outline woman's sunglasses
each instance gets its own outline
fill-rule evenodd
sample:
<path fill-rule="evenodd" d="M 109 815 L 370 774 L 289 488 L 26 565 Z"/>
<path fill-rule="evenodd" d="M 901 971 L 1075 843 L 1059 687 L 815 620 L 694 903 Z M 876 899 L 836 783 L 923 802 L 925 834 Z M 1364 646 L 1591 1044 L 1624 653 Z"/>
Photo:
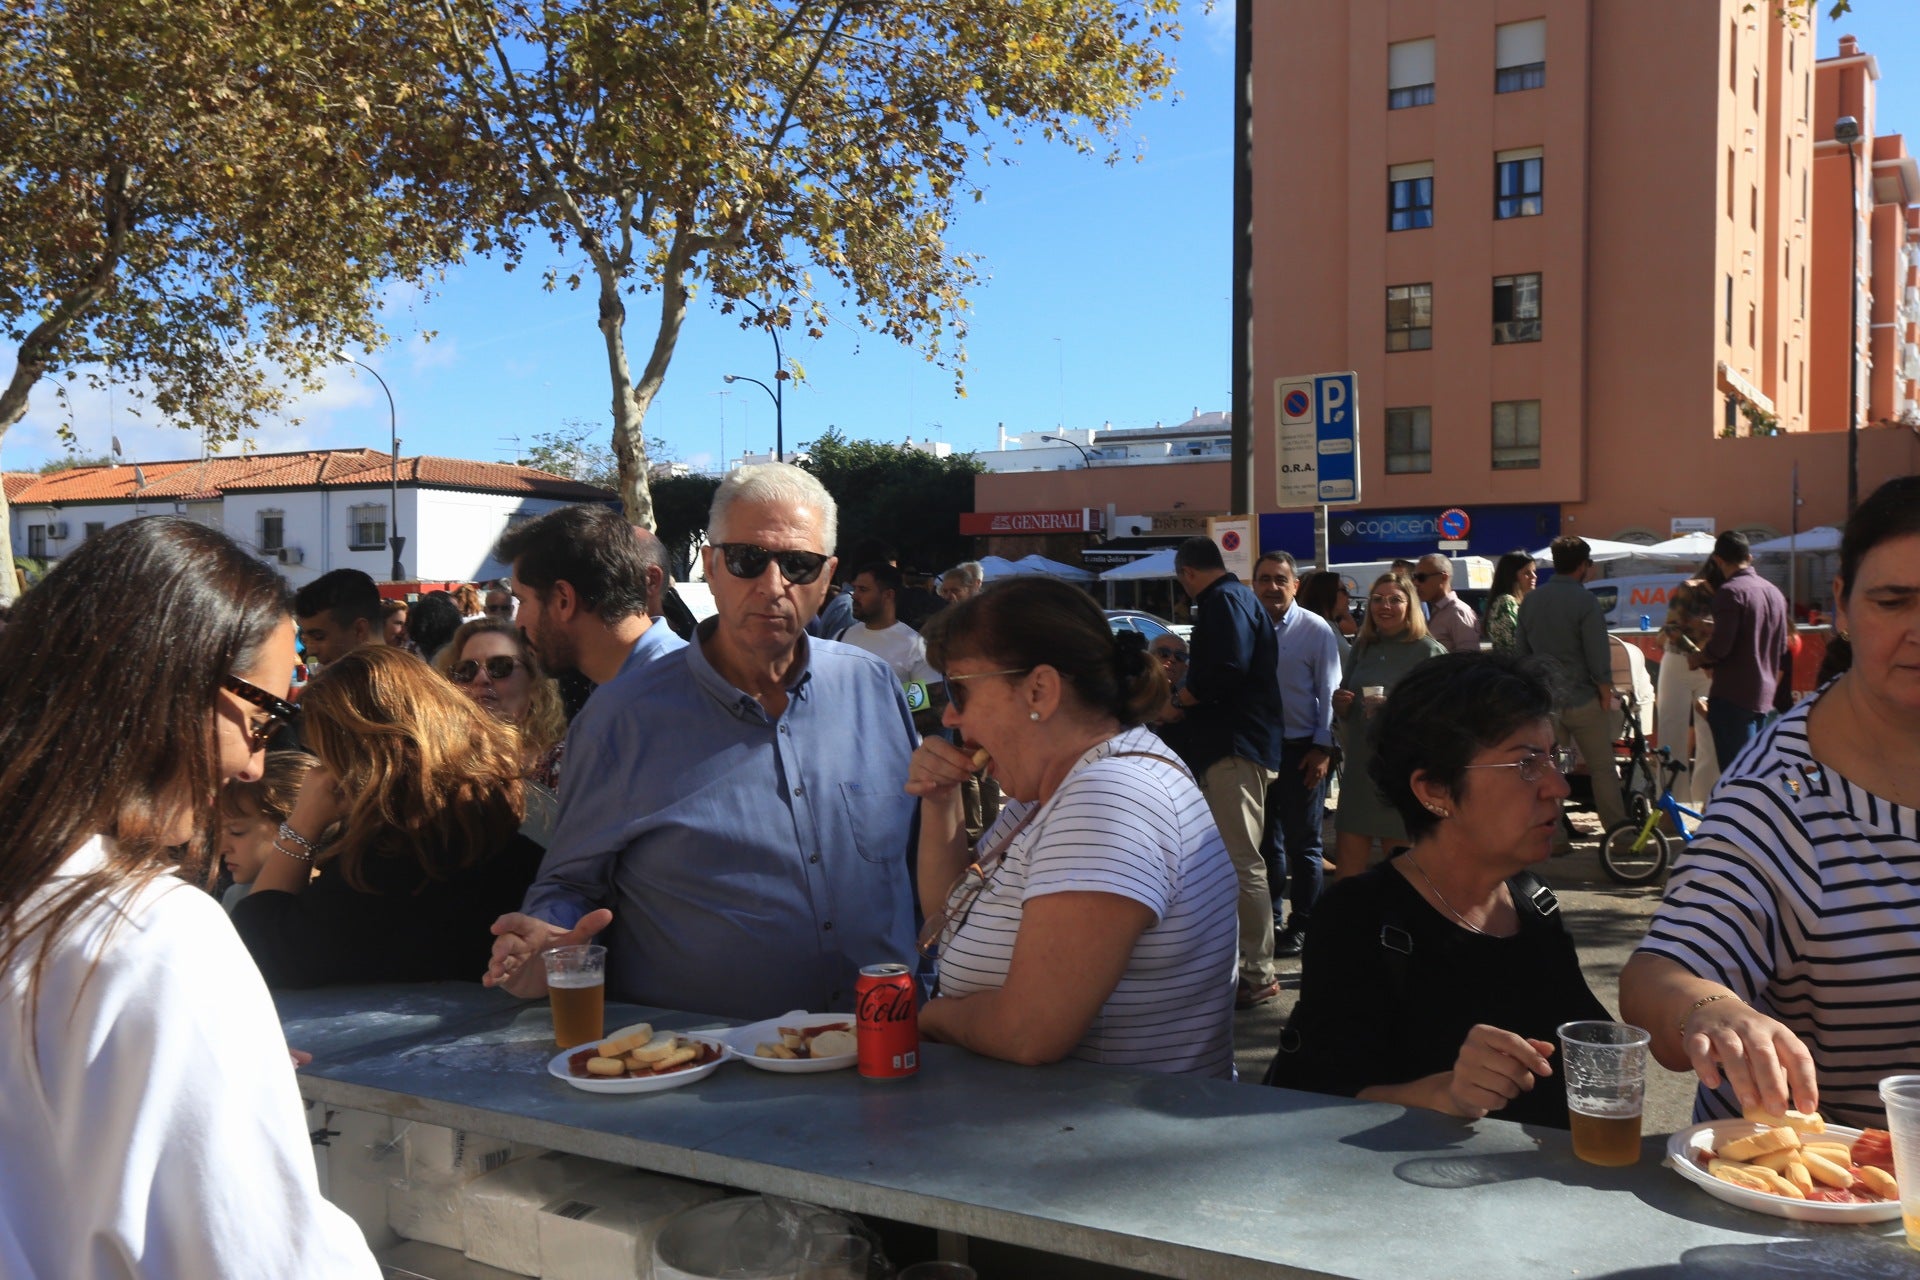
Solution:
<path fill-rule="evenodd" d="M 236 676 L 228 675 L 221 680 L 221 687 L 268 714 L 267 719 L 249 727 L 253 743 L 257 747 L 263 747 L 271 737 L 298 715 L 298 706 Z"/>
<path fill-rule="evenodd" d="M 809 585 L 818 578 L 824 566 L 831 557 L 825 554 L 801 550 L 770 550 L 753 544 L 725 543 L 715 545 L 729 574 L 735 577 L 748 580 L 758 579 L 771 563 L 777 563 L 785 580 L 791 585 Z"/>
<path fill-rule="evenodd" d="M 1030 667 L 1015 669 L 1003 669 L 992 671 L 967 674 L 948 674 L 944 676 L 949 700 L 955 712 L 959 714 L 964 714 L 968 698 L 966 681 L 995 676 L 1024 675 L 1035 669 Z"/>
<path fill-rule="evenodd" d="M 496 655 L 483 660 L 465 660 L 453 665 L 449 674 L 455 684 L 465 685 L 472 683 L 484 667 L 490 681 L 500 682 L 509 678 L 516 669 L 524 665 L 520 659 L 507 655 Z"/>

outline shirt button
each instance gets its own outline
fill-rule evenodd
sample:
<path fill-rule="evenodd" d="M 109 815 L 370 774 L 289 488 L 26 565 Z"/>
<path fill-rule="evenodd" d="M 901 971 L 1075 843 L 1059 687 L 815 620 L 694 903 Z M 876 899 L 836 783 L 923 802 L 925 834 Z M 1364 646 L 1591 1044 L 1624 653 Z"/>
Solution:
<path fill-rule="evenodd" d="M 831 932 L 833 929 L 833 924 L 831 921 L 823 922 L 823 931 Z"/>
<path fill-rule="evenodd" d="M 818 864 L 821 860 L 821 856 L 816 852 L 810 856 L 809 861 L 812 864 Z"/>
<path fill-rule="evenodd" d="M 792 794 L 797 797 L 802 795 L 804 791 L 803 786 L 795 786 L 792 790 Z"/>

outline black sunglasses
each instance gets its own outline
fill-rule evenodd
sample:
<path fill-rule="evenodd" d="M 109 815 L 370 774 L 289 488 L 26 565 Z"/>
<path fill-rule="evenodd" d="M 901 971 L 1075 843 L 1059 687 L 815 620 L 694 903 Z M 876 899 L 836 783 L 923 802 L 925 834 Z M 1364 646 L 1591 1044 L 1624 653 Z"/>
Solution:
<path fill-rule="evenodd" d="M 249 727 L 255 746 L 262 746 L 282 727 L 298 716 L 298 706 L 236 676 L 230 674 L 222 678 L 221 687 L 268 714 L 268 718 L 262 723 Z"/>
<path fill-rule="evenodd" d="M 815 581 L 830 557 L 825 554 L 801 550 L 770 550 L 753 544 L 725 543 L 713 545 L 721 554 L 726 570 L 734 577 L 749 580 L 760 578 L 770 563 L 777 563 L 784 579 L 792 585 L 807 585 Z"/>
<path fill-rule="evenodd" d="M 506 680 L 518 668 L 524 665 L 520 659 L 509 655 L 496 655 L 483 660 L 465 660 L 455 664 L 448 673 L 454 683 L 464 685 L 472 683 L 483 667 L 491 681 L 498 682 Z"/>
<path fill-rule="evenodd" d="M 1150 650 L 1154 656 L 1163 660 L 1170 660 L 1183 662 L 1188 661 L 1188 654 L 1187 650 L 1175 649 L 1169 646 L 1160 646 Z"/>
<path fill-rule="evenodd" d="M 1437 578 L 1451 576 L 1437 571 L 1419 571 L 1411 574 L 1411 579 L 1417 583 L 1423 583 L 1431 578 Z"/>

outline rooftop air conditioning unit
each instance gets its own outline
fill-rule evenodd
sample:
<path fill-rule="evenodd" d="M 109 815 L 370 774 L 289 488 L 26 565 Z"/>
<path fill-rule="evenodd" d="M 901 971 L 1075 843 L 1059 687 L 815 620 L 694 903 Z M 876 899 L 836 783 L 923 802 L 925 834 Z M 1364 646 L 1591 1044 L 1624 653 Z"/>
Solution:
<path fill-rule="evenodd" d="M 298 547 L 281 547 L 275 553 L 276 557 L 281 564 L 301 566 L 304 562 L 304 551 Z"/>

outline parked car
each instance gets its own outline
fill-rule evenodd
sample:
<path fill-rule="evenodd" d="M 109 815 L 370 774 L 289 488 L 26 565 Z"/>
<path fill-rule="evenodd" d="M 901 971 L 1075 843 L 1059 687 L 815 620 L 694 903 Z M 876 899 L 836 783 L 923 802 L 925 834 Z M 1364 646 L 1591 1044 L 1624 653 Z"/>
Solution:
<path fill-rule="evenodd" d="M 1171 623 L 1155 615 L 1141 611 L 1125 610 L 1108 610 L 1106 613 L 1111 629 L 1117 633 L 1123 631 L 1136 631 L 1144 636 L 1149 647 L 1161 635 L 1172 634 L 1184 640 L 1190 638 L 1191 626 Z"/>

